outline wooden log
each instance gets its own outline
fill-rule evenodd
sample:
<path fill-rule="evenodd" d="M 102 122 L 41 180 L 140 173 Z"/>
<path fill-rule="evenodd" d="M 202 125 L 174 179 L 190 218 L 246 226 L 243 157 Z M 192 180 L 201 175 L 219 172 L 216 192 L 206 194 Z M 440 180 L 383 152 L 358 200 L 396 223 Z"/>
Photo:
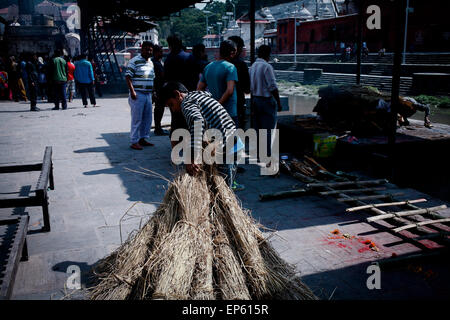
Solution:
<path fill-rule="evenodd" d="M 450 236 L 450 232 L 434 232 L 436 233 L 432 233 L 413 238 L 415 240 L 422 240 L 426 239 L 441 238 L 441 237 L 444 238 Z"/>
<path fill-rule="evenodd" d="M 274 200 L 287 198 L 294 197 L 307 194 L 310 190 L 302 189 L 295 189 L 297 190 L 282 191 L 273 193 L 269 193 L 261 194 L 259 196 L 260 201 Z"/>
<path fill-rule="evenodd" d="M 431 252 L 420 253 L 410 254 L 403 256 L 388 258 L 381 260 L 378 261 L 378 264 L 383 267 L 387 267 L 388 265 L 397 263 L 401 263 L 427 258 L 439 256 L 443 254 L 448 254 L 448 250 L 439 250 L 437 249 Z"/>
<path fill-rule="evenodd" d="M 390 194 L 377 195 L 367 196 L 343 198 L 340 198 L 336 199 L 340 202 L 361 201 L 364 200 L 366 200 L 381 199 L 390 197 L 391 198 L 395 197 L 396 196 L 400 196 L 404 194 L 402 193 L 388 193 Z"/>
<path fill-rule="evenodd" d="M 373 188 L 369 188 L 357 189 L 337 190 L 329 191 L 319 192 L 320 195 L 330 195 L 344 193 L 351 193 L 364 192 L 381 191 L 387 189 L 384 187 L 377 187 Z"/>
<path fill-rule="evenodd" d="M 406 205 L 412 203 L 426 202 L 427 200 L 423 198 L 422 199 L 408 200 L 407 201 L 393 202 L 386 203 L 372 204 L 365 205 L 349 208 L 346 209 L 346 212 L 350 212 L 362 210 L 367 209 L 382 207 L 389 206 L 395 206 Z"/>
<path fill-rule="evenodd" d="M 371 217 L 366 220 L 369 222 L 386 219 L 394 217 L 401 217 L 415 215 L 430 213 L 434 211 L 445 209 L 448 207 L 446 205 L 442 205 L 440 206 L 439 206 L 427 208 L 415 210 L 410 210 L 406 211 L 389 213 L 382 215 Z"/>
<path fill-rule="evenodd" d="M 321 170 L 325 171 L 329 171 L 327 170 L 321 165 L 312 158 L 308 156 L 305 155 L 304 158 L 313 165 Z"/>
<path fill-rule="evenodd" d="M 375 180 L 355 181 L 338 182 L 330 183 L 312 183 L 307 185 L 307 187 L 312 187 L 310 188 L 319 187 L 331 187 L 346 186 L 353 185 L 360 186 L 358 185 L 378 184 L 383 184 L 388 183 L 388 180 L 384 179 L 377 179 L 379 180 Z"/>
<path fill-rule="evenodd" d="M 442 219 L 434 220 L 430 220 L 414 223 L 415 224 L 410 224 L 400 227 L 391 230 L 396 233 L 397 233 L 401 231 L 413 228 L 415 228 L 426 225 L 441 223 L 450 222 L 450 218 L 446 218 Z"/>

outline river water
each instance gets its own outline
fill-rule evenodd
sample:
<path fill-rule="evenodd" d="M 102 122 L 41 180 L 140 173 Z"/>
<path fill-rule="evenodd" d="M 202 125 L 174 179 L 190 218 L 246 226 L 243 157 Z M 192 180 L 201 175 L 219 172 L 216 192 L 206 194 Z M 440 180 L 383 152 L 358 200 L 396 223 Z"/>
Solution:
<path fill-rule="evenodd" d="M 289 100 L 289 104 L 290 110 L 288 111 L 280 112 L 279 115 L 293 115 L 314 114 L 313 109 L 317 103 L 318 99 L 318 96 L 312 95 L 309 96 L 305 95 L 287 95 Z M 439 108 L 432 106 L 431 111 L 430 119 L 432 123 L 441 123 L 445 124 L 450 125 L 450 109 Z M 424 120 L 424 112 L 417 112 L 410 118 L 418 120 Z"/>

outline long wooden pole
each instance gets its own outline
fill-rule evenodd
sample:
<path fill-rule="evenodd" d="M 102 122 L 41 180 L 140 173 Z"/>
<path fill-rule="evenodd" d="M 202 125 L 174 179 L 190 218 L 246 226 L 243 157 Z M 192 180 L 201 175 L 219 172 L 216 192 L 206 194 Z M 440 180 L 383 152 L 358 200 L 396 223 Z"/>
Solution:
<path fill-rule="evenodd" d="M 373 208 L 383 207 L 390 206 L 395 206 L 406 205 L 412 203 L 426 202 L 427 200 L 423 198 L 422 199 L 410 200 L 407 201 L 393 202 L 386 203 L 372 204 L 365 205 L 349 208 L 346 209 L 346 212 L 351 212 L 368 209 Z"/>
<path fill-rule="evenodd" d="M 433 220 L 429 220 L 407 225 L 393 229 L 392 230 L 392 231 L 397 233 L 401 231 L 417 227 L 426 225 L 433 224 L 441 223 L 450 222 L 450 218 L 445 218 L 443 219 Z"/>
<path fill-rule="evenodd" d="M 440 206 L 432 207 L 428 208 L 398 212 L 388 213 L 384 215 L 381 215 L 368 218 L 367 221 L 369 222 L 386 219 L 394 217 L 401 217 L 413 215 L 417 215 L 422 214 L 431 213 L 438 210 L 446 209 L 447 207 L 446 205 L 442 205 Z"/>
<path fill-rule="evenodd" d="M 355 197 L 343 198 L 338 198 L 337 200 L 340 202 L 348 202 L 355 201 L 370 200 L 377 199 L 390 198 L 388 197 L 392 198 L 396 196 L 400 196 L 404 194 L 402 193 L 389 193 L 387 194 L 378 195 L 366 196 Z"/>

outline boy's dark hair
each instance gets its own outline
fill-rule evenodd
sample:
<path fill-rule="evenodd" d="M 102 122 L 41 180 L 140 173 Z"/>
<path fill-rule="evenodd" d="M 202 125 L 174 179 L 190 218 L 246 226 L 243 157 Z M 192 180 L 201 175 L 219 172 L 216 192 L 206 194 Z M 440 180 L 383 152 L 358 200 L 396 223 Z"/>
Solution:
<path fill-rule="evenodd" d="M 271 47 L 267 45 L 261 45 L 258 49 L 258 56 L 259 58 L 268 59 L 270 57 L 271 51 Z"/>
<path fill-rule="evenodd" d="M 171 81 L 165 83 L 160 90 L 159 89 L 158 95 L 161 101 L 165 104 L 166 103 L 168 99 L 177 97 L 175 91 L 178 91 L 182 93 L 188 93 L 188 91 L 186 87 L 181 83 L 179 82 Z"/>
<path fill-rule="evenodd" d="M 220 47 L 219 52 L 221 57 L 226 58 L 230 56 L 232 52 L 237 50 L 236 45 L 233 41 L 229 40 L 224 40 L 220 45 Z"/>
<path fill-rule="evenodd" d="M 141 47 L 142 48 L 147 47 L 151 47 L 153 48 L 154 46 L 152 42 L 148 41 L 143 41 Z"/>
<path fill-rule="evenodd" d="M 241 49 L 244 48 L 245 45 L 244 42 L 242 38 L 238 36 L 231 36 L 227 39 L 232 41 L 236 43 L 237 48 Z"/>

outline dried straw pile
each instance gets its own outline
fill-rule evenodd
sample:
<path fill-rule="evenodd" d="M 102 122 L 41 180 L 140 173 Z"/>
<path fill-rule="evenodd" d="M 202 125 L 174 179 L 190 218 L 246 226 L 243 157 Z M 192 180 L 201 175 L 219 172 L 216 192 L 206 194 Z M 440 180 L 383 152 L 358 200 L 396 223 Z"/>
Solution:
<path fill-rule="evenodd" d="M 95 270 L 99 282 L 89 291 L 91 299 L 273 299 L 317 299 L 295 274 L 294 268 L 283 261 L 263 236 L 258 226 L 252 219 L 248 212 L 242 209 L 234 194 L 218 174 L 204 172 L 201 176 L 195 177 L 184 174 L 177 177 L 170 184 L 162 204 L 154 215 L 142 229 L 114 252 L 99 262 Z"/>

